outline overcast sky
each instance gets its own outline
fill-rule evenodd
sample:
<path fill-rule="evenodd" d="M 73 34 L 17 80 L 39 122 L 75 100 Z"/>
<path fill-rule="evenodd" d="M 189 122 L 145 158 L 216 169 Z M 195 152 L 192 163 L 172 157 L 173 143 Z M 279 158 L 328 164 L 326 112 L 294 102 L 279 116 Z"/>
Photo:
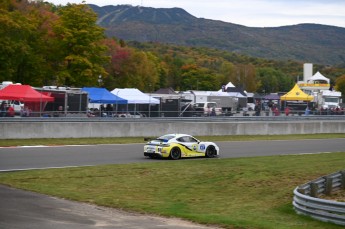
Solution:
<path fill-rule="evenodd" d="M 224 21 L 252 27 L 272 27 L 305 23 L 313 23 L 343 27 L 345 28 L 345 0 L 84 0 L 88 4 L 94 4 L 99 6 L 112 5 L 129 4 L 135 6 L 139 6 L 159 8 L 170 8 L 177 7 L 182 8 L 194 16 L 200 18 L 204 18 Z M 83 0 L 45 0 L 55 4 L 78 3 L 82 3 Z"/>

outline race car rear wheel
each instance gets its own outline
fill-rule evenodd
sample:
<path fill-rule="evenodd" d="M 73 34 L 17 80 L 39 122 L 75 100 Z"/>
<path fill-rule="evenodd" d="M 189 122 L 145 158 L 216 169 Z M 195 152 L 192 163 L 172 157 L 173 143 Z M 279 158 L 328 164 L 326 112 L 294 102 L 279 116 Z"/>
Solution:
<path fill-rule="evenodd" d="M 180 159 L 181 155 L 181 150 L 177 147 L 175 147 L 171 149 L 169 157 L 174 160 Z"/>
<path fill-rule="evenodd" d="M 211 158 L 216 156 L 216 150 L 214 146 L 209 146 L 206 150 L 205 155 L 206 157 Z"/>

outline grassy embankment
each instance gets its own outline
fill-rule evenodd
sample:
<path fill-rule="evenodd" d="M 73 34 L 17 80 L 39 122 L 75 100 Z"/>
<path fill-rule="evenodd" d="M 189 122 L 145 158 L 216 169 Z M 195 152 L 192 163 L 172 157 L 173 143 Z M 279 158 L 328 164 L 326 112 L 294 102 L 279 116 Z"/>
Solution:
<path fill-rule="evenodd" d="M 167 216 L 174 216 L 206 224 L 214 224 L 223 226 L 227 228 L 270 228 L 274 229 L 293 228 L 299 229 L 312 228 L 344 228 L 339 226 L 321 222 L 297 215 L 292 208 L 292 192 L 295 187 L 318 177 L 344 169 L 345 153 L 330 153 L 326 154 L 281 156 L 222 159 L 190 159 L 177 161 L 161 160 L 157 163 L 132 164 L 124 165 L 108 165 L 89 167 L 25 171 L 0 174 L 0 183 L 15 187 L 60 197 L 99 205 Z M 340 135 L 336 137 L 345 137 Z"/>

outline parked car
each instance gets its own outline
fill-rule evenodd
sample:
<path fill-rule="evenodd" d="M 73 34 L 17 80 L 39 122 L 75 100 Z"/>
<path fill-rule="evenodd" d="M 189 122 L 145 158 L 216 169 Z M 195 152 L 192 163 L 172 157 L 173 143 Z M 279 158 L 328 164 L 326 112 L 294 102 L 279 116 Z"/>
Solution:
<path fill-rule="evenodd" d="M 0 104 L 4 101 L 6 101 L 4 102 L 8 105 L 6 106 L 10 106 L 13 107 L 16 115 L 19 115 L 20 114 L 22 109 L 24 109 L 24 103 L 20 102 L 21 101 L 12 100 L 0 100 Z"/>
<path fill-rule="evenodd" d="M 206 157 L 210 158 L 214 157 L 219 156 L 219 147 L 215 143 L 211 142 L 206 142 L 200 141 L 190 135 L 184 134 L 167 134 L 150 141 L 144 146 L 144 156 L 152 158 L 169 158 L 175 160 L 182 158 L 189 157 Z"/>

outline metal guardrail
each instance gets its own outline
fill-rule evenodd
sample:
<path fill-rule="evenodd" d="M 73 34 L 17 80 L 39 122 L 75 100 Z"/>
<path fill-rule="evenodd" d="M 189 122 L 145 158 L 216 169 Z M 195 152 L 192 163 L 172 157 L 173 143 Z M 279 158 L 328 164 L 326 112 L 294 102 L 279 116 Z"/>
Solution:
<path fill-rule="evenodd" d="M 295 211 L 299 214 L 307 215 L 318 220 L 326 222 L 331 222 L 336 224 L 345 226 L 345 202 L 340 202 L 318 198 L 318 196 L 323 195 L 331 195 L 333 191 L 341 189 L 345 189 L 345 170 L 319 178 L 315 180 L 300 186 L 296 187 L 294 191 L 293 204 Z"/>
<path fill-rule="evenodd" d="M 229 122 L 235 121 L 256 122 L 264 121 L 265 122 L 269 121 L 272 122 L 297 121 L 305 122 L 306 121 L 319 121 L 324 120 L 341 121 L 345 120 L 345 115 L 339 115 L 307 116 L 239 116 L 218 116 L 196 117 L 143 117 L 139 118 L 127 117 L 90 117 L 74 115 L 69 115 L 71 116 L 59 117 L 0 117 L 0 123 L 3 122 L 151 122 L 149 121 L 158 122 L 168 122 L 172 121 L 177 122 L 181 121 L 184 122 Z"/>

